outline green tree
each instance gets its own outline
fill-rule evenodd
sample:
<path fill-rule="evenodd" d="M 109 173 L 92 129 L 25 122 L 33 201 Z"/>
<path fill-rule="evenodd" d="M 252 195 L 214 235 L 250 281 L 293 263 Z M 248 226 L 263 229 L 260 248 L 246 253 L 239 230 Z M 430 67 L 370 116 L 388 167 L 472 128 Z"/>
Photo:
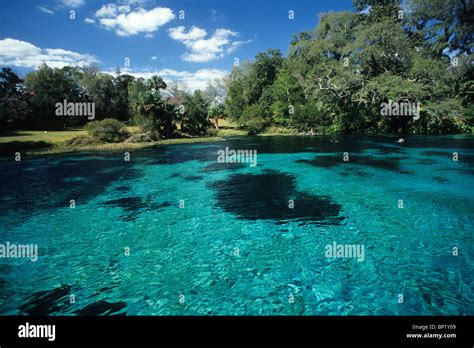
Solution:
<path fill-rule="evenodd" d="M 40 68 L 28 74 L 25 80 L 26 92 L 32 95 L 31 101 L 37 127 L 44 129 L 57 128 L 62 128 L 73 125 L 84 124 L 88 118 L 72 117 L 59 117 L 55 115 L 56 103 L 62 103 L 65 99 L 69 102 L 77 102 L 88 101 L 82 89 L 77 80 L 77 77 L 80 73 L 78 69 L 69 67 L 60 69 L 56 68 L 52 68 L 44 64 Z"/>
<path fill-rule="evenodd" d="M 196 90 L 192 96 L 187 96 L 185 104 L 185 109 L 184 113 L 182 117 L 181 128 L 181 132 L 188 135 L 202 135 L 206 134 L 211 124 L 208 119 L 208 111 L 209 105 L 203 95 L 201 91 Z"/>
<path fill-rule="evenodd" d="M 142 78 L 138 78 L 130 83 L 128 89 L 128 106 L 131 118 L 133 119 L 137 116 L 136 107 L 139 101 L 139 97 L 141 93 L 143 93 L 147 91 L 146 81 Z"/>
<path fill-rule="evenodd" d="M 290 119 L 294 113 L 296 107 L 306 102 L 305 101 L 303 90 L 297 79 L 292 75 L 288 69 L 280 69 L 278 73 L 277 77 L 272 86 L 273 103 L 271 107 L 273 116 L 273 122 L 278 125 L 285 126 L 290 125 Z"/>
<path fill-rule="evenodd" d="M 30 96 L 24 92 L 23 80 L 16 75 L 10 68 L 4 67 L 0 72 L 0 129 L 13 129 L 21 127 L 28 128 L 33 125 L 27 123 L 31 120 L 32 112 L 30 102 Z"/>
<path fill-rule="evenodd" d="M 153 76 L 146 82 L 147 89 L 146 91 L 139 93 L 138 99 L 135 105 L 135 113 L 136 111 L 135 123 L 139 126 L 141 131 L 148 133 L 155 139 L 164 138 L 169 138 L 174 135 L 176 130 L 174 120 L 175 122 L 176 113 L 173 106 L 164 102 L 161 96 L 161 89 L 167 88 L 161 77 Z"/>
<path fill-rule="evenodd" d="M 130 119 L 131 115 L 131 111 L 129 105 L 129 95 L 130 93 L 129 89 L 135 79 L 133 76 L 126 74 L 121 74 L 116 76 L 113 80 L 114 85 L 115 89 L 115 94 L 112 102 L 115 113 L 117 119 L 125 121 Z"/>

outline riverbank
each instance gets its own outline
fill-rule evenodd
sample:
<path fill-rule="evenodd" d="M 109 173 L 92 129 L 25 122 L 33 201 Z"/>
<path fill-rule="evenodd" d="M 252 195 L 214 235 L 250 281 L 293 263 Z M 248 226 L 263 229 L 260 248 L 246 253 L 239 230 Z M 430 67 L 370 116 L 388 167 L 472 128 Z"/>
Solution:
<path fill-rule="evenodd" d="M 186 144 L 190 143 L 209 142 L 219 141 L 230 136 L 245 136 L 247 132 L 240 129 L 234 124 L 223 119 L 220 123 L 220 128 L 212 135 L 200 137 L 164 139 L 151 142 L 135 143 L 108 143 L 80 146 L 67 145 L 67 141 L 77 137 L 87 135 L 87 131 L 81 128 L 77 129 L 70 129 L 59 131 L 19 130 L 0 133 L 0 155 L 10 155 L 18 152 L 28 155 L 58 154 L 63 153 L 94 151 L 99 151 L 130 150 L 160 145 Z M 138 127 L 131 126 L 126 129 L 131 135 L 139 132 Z"/>
<path fill-rule="evenodd" d="M 96 151 L 117 151 L 130 150 L 162 145 L 167 145 L 210 142 L 221 141 L 228 137 L 243 136 L 248 136 L 247 132 L 239 128 L 234 124 L 225 120 L 221 120 L 219 129 L 213 135 L 200 137 L 164 139 L 151 142 L 135 143 L 108 143 L 80 146 L 67 145 L 67 141 L 76 137 L 88 134 L 84 129 L 71 129 L 59 131 L 28 131 L 20 130 L 0 133 L 0 155 L 10 155 L 18 152 L 28 155 L 58 154 L 65 153 Z M 296 130 L 279 127 L 270 127 L 257 136 L 265 137 L 272 136 L 291 136 L 314 135 L 322 135 L 324 134 L 296 132 Z M 138 127 L 131 126 L 126 128 L 131 134 L 138 133 Z"/>
<path fill-rule="evenodd" d="M 189 143 L 208 142 L 223 140 L 224 138 L 220 136 L 210 136 L 206 137 L 187 138 L 165 139 L 151 142 L 137 143 L 108 143 L 83 146 L 76 146 L 66 145 L 64 141 L 23 140 L 4 141 L 6 140 L 0 136 L 0 155 L 6 155 L 18 152 L 28 155 L 33 155 L 54 154 L 91 151 L 99 151 L 130 150 L 160 145 L 185 144 Z M 54 137 L 54 132 L 51 132 L 50 135 L 53 140 Z"/>

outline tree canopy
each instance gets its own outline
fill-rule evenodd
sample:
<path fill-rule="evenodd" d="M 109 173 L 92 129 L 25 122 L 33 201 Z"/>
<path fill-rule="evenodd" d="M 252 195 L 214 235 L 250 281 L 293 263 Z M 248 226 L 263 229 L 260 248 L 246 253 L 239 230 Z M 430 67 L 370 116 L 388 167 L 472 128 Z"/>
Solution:
<path fill-rule="evenodd" d="M 275 50 L 257 54 L 253 62 L 247 62 L 233 69 L 228 85 L 228 95 L 225 105 L 226 114 L 244 125 L 257 122 L 265 125 L 289 126 L 302 131 L 311 130 L 323 133 L 403 133 L 462 132 L 470 129 L 472 109 L 472 73 L 473 69 L 472 28 L 473 3 L 461 0 L 411 0 L 403 4 L 396 0 L 375 1 L 369 0 L 354 0 L 355 12 L 333 12 L 320 15 L 319 24 L 314 30 L 300 33 L 294 36 L 290 46 L 288 57 L 284 58 Z M 381 105 L 390 101 L 420 105 L 420 117 L 388 116 L 381 115 Z"/>

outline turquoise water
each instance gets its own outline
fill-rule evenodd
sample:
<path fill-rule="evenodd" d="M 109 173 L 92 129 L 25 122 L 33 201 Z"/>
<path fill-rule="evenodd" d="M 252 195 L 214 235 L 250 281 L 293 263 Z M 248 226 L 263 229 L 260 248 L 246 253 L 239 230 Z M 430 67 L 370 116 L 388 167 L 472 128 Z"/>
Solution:
<path fill-rule="evenodd" d="M 0 258 L 0 315 L 41 314 L 45 315 L 108 314 L 146 315 L 474 315 L 474 245 L 473 241 L 474 195 L 474 138 L 458 136 L 408 137 L 404 144 L 397 144 L 394 138 L 320 137 L 273 137 L 232 139 L 215 143 L 159 147 L 132 151 L 130 163 L 123 160 L 123 153 L 111 152 L 62 155 L 27 158 L 18 163 L 6 158 L 0 161 L 0 243 L 38 244 L 38 262 L 17 258 Z M 258 165 L 217 163 L 217 151 L 226 148 L 258 150 Z M 325 257 L 325 246 L 332 243 L 364 245 L 365 259 Z M 459 152 L 459 161 L 452 161 L 452 152 Z M 343 152 L 348 152 L 350 161 L 343 161 Z M 76 208 L 69 208 L 70 199 L 75 199 Z M 458 256 L 453 255 L 453 246 L 459 248 Z M 294 209 L 289 208 L 289 200 L 294 200 Z"/>

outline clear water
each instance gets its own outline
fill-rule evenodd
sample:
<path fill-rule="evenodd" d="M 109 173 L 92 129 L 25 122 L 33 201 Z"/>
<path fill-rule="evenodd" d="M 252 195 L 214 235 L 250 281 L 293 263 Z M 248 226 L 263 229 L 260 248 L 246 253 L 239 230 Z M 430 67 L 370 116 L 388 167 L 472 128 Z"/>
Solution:
<path fill-rule="evenodd" d="M 322 137 L 275 137 L 233 139 L 209 144 L 177 145 L 131 151 L 131 162 L 125 162 L 120 152 L 75 154 L 26 158 L 20 163 L 7 159 L 0 161 L 0 243 L 39 244 L 38 262 L 25 259 L 0 258 L 0 315 L 44 314 L 48 315 L 105 314 L 149 315 L 474 315 L 474 245 L 473 241 L 474 197 L 474 138 L 458 136 L 409 137 L 403 144 L 397 144 L 394 138 Z M 258 166 L 217 164 L 217 151 L 227 146 L 233 149 L 257 149 Z M 325 257 L 325 244 L 364 244 L 365 260 Z M 349 153 L 349 162 L 342 162 L 343 151 Z M 452 161 L 452 152 L 459 152 L 459 161 Z M 69 208 L 70 198 L 76 201 L 76 209 Z M 287 207 L 290 198 L 295 202 L 294 210 Z M 453 256 L 453 247 L 459 248 L 459 256 Z M 397 207 L 401 198 L 404 208 Z"/>

